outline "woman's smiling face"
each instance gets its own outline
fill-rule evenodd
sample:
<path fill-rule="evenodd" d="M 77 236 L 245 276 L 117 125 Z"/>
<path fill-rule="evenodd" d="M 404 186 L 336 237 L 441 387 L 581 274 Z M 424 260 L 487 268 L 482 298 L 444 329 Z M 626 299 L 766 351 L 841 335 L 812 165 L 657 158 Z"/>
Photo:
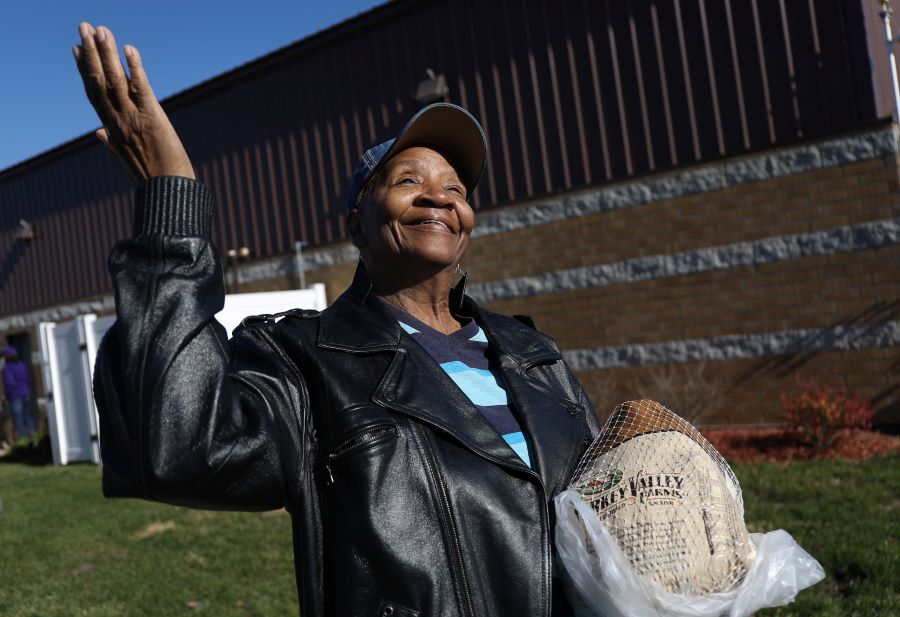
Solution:
<path fill-rule="evenodd" d="M 351 216 L 350 227 L 354 243 L 360 249 L 364 262 L 371 275 L 396 273 L 428 275 L 456 265 L 465 253 L 474 223 L 474 212 L 466 200 L 466 189 L 453 167 L 439 152 L 424 146 L 414 146 L 401 151 L 387 162 L 375 179 L 377 183 L 367 198 Z"/>

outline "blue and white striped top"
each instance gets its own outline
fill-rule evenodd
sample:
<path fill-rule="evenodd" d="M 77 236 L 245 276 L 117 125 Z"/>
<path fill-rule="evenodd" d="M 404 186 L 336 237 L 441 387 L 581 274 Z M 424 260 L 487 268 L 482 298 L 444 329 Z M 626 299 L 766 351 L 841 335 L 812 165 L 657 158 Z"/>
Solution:
<path fill-rule="evenodd" d="M 393 305 L 384 303 L 403 329 L 415 339 L 466 395 L 505 441 L 527 465 L 531 467 L 528 449 L 522 430 L 511 409 L 511 403 L 499 371 L 491 365 L 488 341 L 482 329 L 472 320 L 458 331 L 448 335 L 436 330 Z"/>

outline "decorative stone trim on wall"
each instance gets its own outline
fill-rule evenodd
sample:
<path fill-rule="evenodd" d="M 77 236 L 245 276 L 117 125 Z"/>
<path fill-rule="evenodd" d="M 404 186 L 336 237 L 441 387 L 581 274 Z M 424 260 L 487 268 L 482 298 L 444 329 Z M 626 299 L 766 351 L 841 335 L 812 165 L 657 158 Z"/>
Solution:
<path fill-rule="evenodd" d="M 682 252 L 649 256 L 593 266 L 562 270 L 472 285 L 467 291 L 473 298 L 482 303 L 497 300 L 523 297 L 640 281 L 762 264 L 808 257 L 873 249 L 900 244 L 900 219 L 884 220 L 805 233 L 769 237 L 750 242 L 742 242 Z"/>
<path fill-rule="evenodd" d="M 563 355 L 573 370 L 581 371 L 653 365 L 754 358 L 801 353 L 873 349 L 900 346 L 900 320 L 843 326 L 844 325 L 763 333 L 725 335 L 702 339 L 691 339 L 653 343 L 603 347 L 563 351 Z"/>
<path fill-rule="evenodd" d="M 248 283 L 296 273 L 298 272 L 296 256 L 291 256 L 282 258 L 235 269 L 239 283 Z M 302 253 L 306 271 L 314 269 L 347 263 L 358 260 L 359 254 L 358 249 L 348 242 L 335 246 Z"/>
<path fill-rule="evenodd" d="M 109 295 L 91 300 L 62 305 L 7 317 L 0 319 L 0 333 L 35 327 L 42 322 L 57 322 L 75 319 L 79 315 L 109 311 L 115 308 L 113 295 Z"/>

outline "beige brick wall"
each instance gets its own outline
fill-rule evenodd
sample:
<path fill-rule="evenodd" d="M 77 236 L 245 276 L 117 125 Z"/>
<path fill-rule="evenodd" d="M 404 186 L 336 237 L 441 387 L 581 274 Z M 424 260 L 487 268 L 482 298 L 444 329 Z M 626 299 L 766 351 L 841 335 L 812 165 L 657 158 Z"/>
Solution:
<path fill-rule="evenodd" d="M 584 348 L 886 321 L 900 319 L 900 246 L 882 249 L 804 258 L 761 265 L 491 302 L 488 307 L 499 312 L 528 314 L 565 349 Z M 616 261 L 900 217 L 900 190 L 897 160 L 894 156 L 753 183 L 719 191 L 648 204 L 476 239 L 465 262 L 477 282 Z M 830 381 L 856 390 L 878 403 L 880 421 L 900 423 L 900 347 L 708 363 L 703 375 L 715 374 L 714 387 L 729 393 L 717 413 L 702 420 L 707 424 L 766 423 L 781 421 L 780 393 L 797 391 L 795 372 L 812 381 Z M 578 374 L 602 416 L 618 401 L 653 394 L 656 374 L 690 379 L 692 364 L 682 368 L 661 366 L 589 371 Z"/>
<path fill-rule="evenodd" d="M 505 314 L 527 313 L 566 350 L 853 324 L 900 320 L 900 245 L 881 249 L 802 258 L 760 265 L 490 302 L 486 307 Z M 900 161 L 891 156 L 746 184 L 722 190 L 670 199 L 473 239 L 463 264 L 475 284 L 527 275 L 811 231 L 900 217 Z M 880 420 L 900 424 L 900 347 L 709 362 L 704 365 L 689 364 L 583 371 L 578 374 L 602 417 L 619 401 L 646 396 L 663 398 L 659 376 L 707 387 L 717 401 L 712 412 L 697 421 L 707 425 L 781 422 L 780 394 L 799 391 L 793 375 L 854 389 L 877 402 Z M 308 270 L 307 283 L 324 282 L 330 303 L 349 285 L 356 266 L 355 262 Z M 277 290 L 297 287 L 296 273 L 240 285 L 240 292 Z M 681 395 L 668 404 L 692 404 Z"/>
<path fill-rule="evenodd" d="M 763 265 L 664 278 L 487 303 L 486 307 L 504 314 L 530 314 L 541 329 L 554 337 L 563 349 L 567 349 L 666 341 L 676 339 L 706 338 L 720 335 L 765 332 L 863 322 L 900 320 L 900 245 L 882 249 L 804 258 Z"/>

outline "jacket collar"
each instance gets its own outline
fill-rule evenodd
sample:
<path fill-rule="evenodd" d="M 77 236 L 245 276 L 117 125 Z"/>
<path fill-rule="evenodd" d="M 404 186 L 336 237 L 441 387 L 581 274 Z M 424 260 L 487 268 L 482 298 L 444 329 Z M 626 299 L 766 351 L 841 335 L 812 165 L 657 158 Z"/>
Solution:
<path fill-rule="evenodd" d="M 365 304 L 369 297 L 373 292 L 373 286 L 369 278 L 366 270 L 361 261 L 357 265 L 352 283 L 344 294 L 360 305 Z"/>
<path fill-rule="evenodd" d="M 366 271 L 360 265 L 350 288 L 321 316 L 317 347 L 355 354 L 393 352 L 393 358 L 372 395 L 373 402 L 423 421 L 453 436 L 468 448 L 501 465 L 527 471 L 523 463 L 498 435 L 481 413 L 443 371 L 429 369 L 433 361 L 424 349 L 403 334 L 397 321 L 376 303 Z M 535 382 L 528 375 L 528 369 L 538 364 L 553 362 L 561 358 L 559 352 L 538 333 L 519 321 L 480 309 L 472 299 L 464 295 L 464 280 L 452 292 L 457 295 L 458 315 L 474 318 L 496 349 L 508 391 L 516 407 L 523 430 L 527 435 L 533 470 L 549 492 L 558 485 L 560 473 L 571 454 L 571 446 L 580 428 L 580 423 L 566 411 L 566 401 L 544 383 Z"/>
<path fill-rule="evenodd" d="M 466 296 L 463 302 L 462 314 L 473 317 L 481 326 L 501 357 L 506 356 L 514 360 L 521 370 L 526 370 L 538 364 L 560 360 L 562 355 L 537 332 L 532 328 L 515 319 L 493 313 L 479 308 L 472 299 Z"/>
<path fill-rule="evenodd" d="M 364 267 L 359 263 L 351 286 L 327 309 L 322 314 L 317 339 L 317 347 L 359 354 L 396 350 L 400 342 L 402 332 L 396 321 L 390 318 L 384 310 L 372 305 L 378 303 L 373 297 L 373 288 Z"/>
<path fill-rule="evenodd" d="M 400 343 L 402 331 L 397 322 L 381 308 L 371 305 L 376 304 L 373 287 L 365 269 L 360 262 L 357 268 L 351 285 L 333 305 L 323 313 L 317 341 L 319 347 L 345 351 L 351 353 L 370 353 L 397 349 Z M 466 277 L 464 275 L 450 293 L 450 307 L 454 314 L 472 318 L 482 327 L 501 355 L 508 355 L 521 367 L 526 369 L 539 363 L 560 360 L 561 355 L 530 327 L 502 316 L 480 309 L 472 299 L 465 295 Z"/>

